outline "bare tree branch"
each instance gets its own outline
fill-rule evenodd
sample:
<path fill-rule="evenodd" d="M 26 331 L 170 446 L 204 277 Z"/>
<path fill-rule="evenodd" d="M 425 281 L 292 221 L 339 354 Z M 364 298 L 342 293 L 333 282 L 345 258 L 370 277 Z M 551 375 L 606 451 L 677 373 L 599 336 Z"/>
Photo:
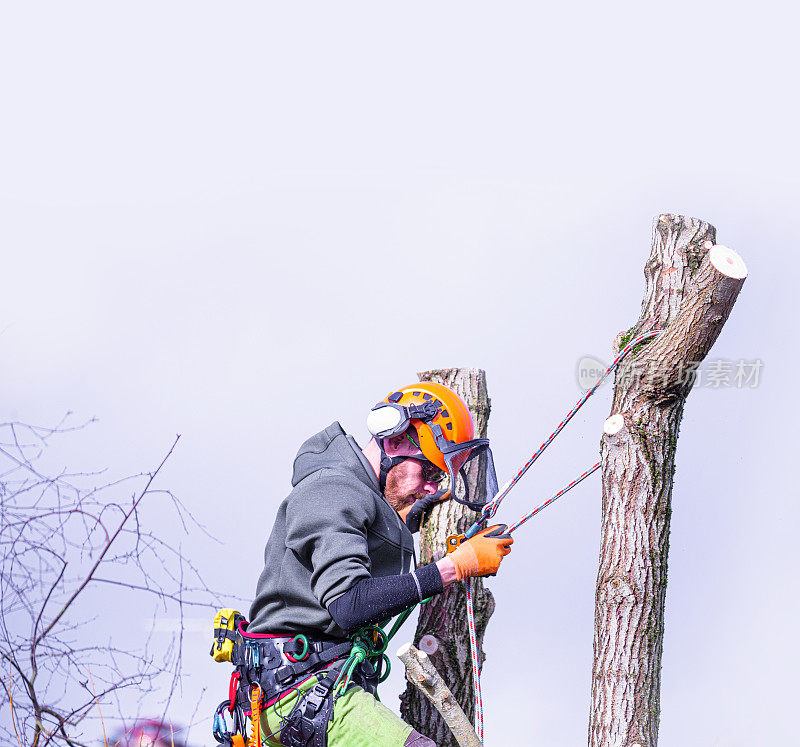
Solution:
<path fill-rule="evenodd" d="M 34 648 L 42 638 L 48 634 L 91 580 L 95 572 L 113 543 L 121 531 L 124 525 L 147 493 L 151 484 L 167 460 L 171 455 L 180 438 L 179 434 L 155 471 L 151 475 L 145 487 L 138 497 L 134 499 L 132 507 L 125 515 L 111 538 L 107 541 L 94 565 L 85 579 L 73 593 L 47 628 L 43 630 L 39 637 L 34 639 L 32 646 Z"/>
<path fill-rule="evenodd" d="M 124 711 L 121 695 L 128 692 L 152 713 L 157 701 L 165 719 L 172 702 L 172 692 L 179 688 L 184 606 L 214 609 L 216 596 L 203 581 L 196 565 L 183 555 L 180 545 L 170 544 L 147 525 L 144 496 L 167 496 L 163 504 L 173 513 L 178 530 L 186 534 L 195 526 L 210 536 L 172 492 L 155 486 L 155 481 L 180 440 L 178 435 L 154 471 L 101 483 L 102 472 L 47 469 L 55 443 L 89 424 L 71 425 L 68 415 L 53 429 L 16 422 L 0 423 L 0 660 L 10 668 L 0 712 L 0 744 L 18 743 L 27 747 L 95 744 L 95 736 L 82 734 L 87 727 L 97 723 L 98 714 L 117 722 L 137 717 L 128 697 Z M 105 615 L 86 614 L 78 603 L 90 589 L 102 586 L 113 596 L 114 590 L 143 592 L 151 600 L 138 608 L 147 617 L 152 606 L 151 633 L 135 643 L 127 639 L 124 649 L 113 644 L 110 631 L 104 642 Z M 180 631 L 176 641 L 153 641 L 155 626 L 167 613 L 176 617 Z M 136 480 L 144 481 L 126 500 L 118 494 Z M 165 527 L 163 511 L 159 516 L 159 531 Z"/>

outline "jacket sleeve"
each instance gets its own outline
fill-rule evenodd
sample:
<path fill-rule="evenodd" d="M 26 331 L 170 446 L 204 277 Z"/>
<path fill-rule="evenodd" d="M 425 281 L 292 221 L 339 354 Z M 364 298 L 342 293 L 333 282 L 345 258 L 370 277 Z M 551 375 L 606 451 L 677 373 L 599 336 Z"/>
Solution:
<path fill-rule="evenodd" d="M 311 572 L 311 590 L 318 601 L 325 609 L 330 602 L 362 580 L 370 577 L 370 561 L 368 553 L 367 528 L 374 521 L 376 509 L 374 497 L 367 487 L 348 477 L 329 470 L 321 470 L 308 477 L 297 485 L 286 509 L 286 545 Z"/>
<path fill-rule="evenodd" d="M 328 610 L 336 625 L 347 631 L 354 630 L 365 625 L 377 623 L 388 619 L 416 604 L 443 591 L 442 577 L 435 562 L 405 574 L 375 578 L 363 579 L 329 604 Z"/>

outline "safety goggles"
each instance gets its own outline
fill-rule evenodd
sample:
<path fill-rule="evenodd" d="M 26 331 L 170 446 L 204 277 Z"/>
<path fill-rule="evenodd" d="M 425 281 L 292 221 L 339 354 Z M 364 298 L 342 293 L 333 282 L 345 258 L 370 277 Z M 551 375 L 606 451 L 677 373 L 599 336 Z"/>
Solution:
<path fill-rule="evenodd" d="M 418 459 L 422 467 L 423 476 L 425 481 L 438 484 L 441 484 L 447 476 L 447 472 L 446 472 L 433 463 L 423 459 Z M 411 458 L 416 459 L 416 456 Z"/>
<path fill-rule="evenodd" d="M 425 481 L 440 484 L 447 476 L 447 472 L 443 470 L 420 454 L 421 455 L 408 457 L 418 462 L 422 468 L 423 477 Z M 415 437 L 416 433 L 414 427 L 409 425 L 405 433 L 406 438 L 411 445 L 420 451 L 420 447 Z"/>

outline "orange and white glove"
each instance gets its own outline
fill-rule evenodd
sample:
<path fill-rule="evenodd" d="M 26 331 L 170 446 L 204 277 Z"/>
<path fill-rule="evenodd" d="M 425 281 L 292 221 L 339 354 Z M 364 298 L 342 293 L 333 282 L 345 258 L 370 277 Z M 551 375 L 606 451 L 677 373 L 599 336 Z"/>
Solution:
<path fill-rule="evenodd" d="M 446 555 L 454 564 L 458 580 L 468 577 L 478 577 L 496 574 L 503 558 L 512 551 L 510 546 L 514 540 L 506 531 L 508 525 L 498 524 L 483 530 L 471 538 L 462 542 L 456 549 Z"/>

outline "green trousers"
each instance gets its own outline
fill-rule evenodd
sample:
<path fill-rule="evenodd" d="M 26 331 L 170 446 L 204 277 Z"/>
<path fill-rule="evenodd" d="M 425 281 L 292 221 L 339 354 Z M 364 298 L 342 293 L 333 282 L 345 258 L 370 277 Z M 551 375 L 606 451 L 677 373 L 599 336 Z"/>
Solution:
<path fill-rule="evenodd" d="M 329 747 L 402 747 L 413 731 L 411 726 L 407 724 L 373 696 L 358 686 L 351 686 L 346 693 L 335 700 L 333 715 L 327 726 L 327 743 Z M 266 709 L 261 715 L 262 739 L 266 745 L 281 745 L 279 735 L 282 722 L 291 712 L 298 697 L 316 684 L 318 678 L 314 677 Z"/>

